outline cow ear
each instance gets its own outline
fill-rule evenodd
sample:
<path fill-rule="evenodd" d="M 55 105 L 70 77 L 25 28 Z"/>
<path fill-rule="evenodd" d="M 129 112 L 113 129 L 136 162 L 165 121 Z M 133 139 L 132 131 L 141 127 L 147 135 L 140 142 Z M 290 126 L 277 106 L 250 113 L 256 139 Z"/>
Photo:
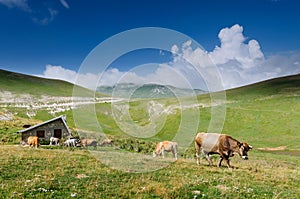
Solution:
<path fill-rule="evenodd" d="M 249 145 L 249 150 L 252 150 L 253 148 L 253 146 Z"/>
<path fill-rule="evenodd" d="M 242 145 L 243 147 L 243 143 L 240 143 L 239 141 L 238 145 L 239 149 Z"/>

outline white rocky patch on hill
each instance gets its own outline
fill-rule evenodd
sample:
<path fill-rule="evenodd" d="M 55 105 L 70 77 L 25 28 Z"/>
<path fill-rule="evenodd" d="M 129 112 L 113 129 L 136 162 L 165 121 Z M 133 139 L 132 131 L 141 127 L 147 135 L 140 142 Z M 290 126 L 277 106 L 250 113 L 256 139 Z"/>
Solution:
<path fill-rule="evenodd" d="M 0 108 L 9 108 L 7 107 L 14 108 L 12 107 L 18 108 L 22 108 L 27 109 L 27 116 L 32 117 L 36 116 L 37 110 L 43 109 L 52 115 L 54 115 L 57 113 L 63 112 L 77 108 L 78 106 L 91 104 L 102 103 L 109 103 L 123 100 L 121 99 L 113 98 L 109 97 L 101 98 L 79 97 L 67 97 L 43 96 L 39 97 L 33 96 L 29 94 L 14 94 L 10 92 L 6 91 L 2 91 L 0 94 Z"/>

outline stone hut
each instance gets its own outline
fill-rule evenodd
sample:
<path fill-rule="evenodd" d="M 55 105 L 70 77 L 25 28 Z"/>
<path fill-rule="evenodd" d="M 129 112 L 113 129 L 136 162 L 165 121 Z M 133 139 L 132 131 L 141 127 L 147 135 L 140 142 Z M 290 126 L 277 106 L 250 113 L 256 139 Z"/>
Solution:
<path fill-rule="evenodd" d="M 66 123 L 66 118 L 65 114 L 60 116 L 52 119 L 28 128 L 20 131 L 17 131 L 22 134 L 22 141 L 23 141 L 27 142 L 27 138 L 30 136 L 38 136 L 40 141 L 50 141 L 50 137 L 56 137 L 61 139 L 62 138 L 71 137 L 71 132 L 68 127 Z"/>

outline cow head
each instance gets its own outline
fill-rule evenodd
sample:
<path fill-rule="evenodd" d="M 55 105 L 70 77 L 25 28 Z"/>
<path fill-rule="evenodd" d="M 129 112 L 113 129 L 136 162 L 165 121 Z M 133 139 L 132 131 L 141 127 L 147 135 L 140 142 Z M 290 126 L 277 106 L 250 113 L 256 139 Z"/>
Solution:
<path fill-rule="evenodd" d="M 153 157 L 155 157 L 159 155 L 160 155 L 160 151 L 153 151 Z"/>
<path fill-rule="evenodd" d="M 246 142 L 241 142 L 243 143 L 239 143 L 239 154 L 242 159 L 247 160 L 248 160 L 248 156 L 247 152 L 251 150 L 252 150 L 253 147 L 252 146 L 247 144 Z"/>
<path fill-rule="evenodd" d="M 154 150 L 153 152 L 153 157 L 156 157 L 157 155 Z"/>

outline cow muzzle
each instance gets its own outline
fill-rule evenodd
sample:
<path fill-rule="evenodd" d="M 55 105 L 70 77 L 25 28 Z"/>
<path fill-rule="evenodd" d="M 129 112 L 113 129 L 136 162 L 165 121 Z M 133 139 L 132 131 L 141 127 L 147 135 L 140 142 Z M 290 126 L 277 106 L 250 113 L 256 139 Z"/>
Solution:
<path fill-rule="evenodd" d="M 242 156 L 242 159 L 247 160 L 248 160 L 248 156 Z"/>

